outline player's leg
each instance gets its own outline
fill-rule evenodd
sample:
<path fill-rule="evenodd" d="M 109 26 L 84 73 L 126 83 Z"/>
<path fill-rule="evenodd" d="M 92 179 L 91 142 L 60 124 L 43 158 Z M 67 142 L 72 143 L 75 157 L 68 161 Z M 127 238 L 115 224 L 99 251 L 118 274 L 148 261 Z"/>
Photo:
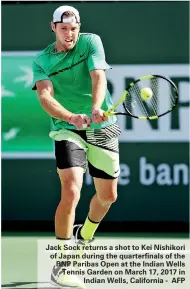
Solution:
<path fill-rule="evenodd" d="M 55 232 L 56 236 L 59 240 L 59 244 L 62 248 L 59 253 L 66 256 L 73 252 L 69 250 L 64 250 L 64 244 L 71 245 L 70 240 L 73 232 L 73 228 L 75 217 L 75 210 L 79 200 L 81 188 L 82 186 L 84 169 L 80 167 L 73 167 L 65 169 L 58 169 L 58 172 L 61 183 L 61 199 L 57 208 L 55 216 Z M 77 276 L 73 275 L 67 274 L 67 270 L 73 270 L 72 266 L 70 267 L 64 267 L 60 264 L 60 260 L 58 259 L 55 264 L 52 270 L 51 275 L 51 284 L 61 286 L 61 288 L 85 288 L 84 283 Z"/>
<path fill-rule="evenodd" d="M 88 152 L 89 170 L 91 177 L 93 175 L 96 192 L 90 203 L 90 209 L 88 215 L 84 224 L 80 231 L 80 234 L 82 238 L 87 240 L 92 239 L 95 232 L 100 222 L 104 217 L 108 211 L 112 203 L 116 201 L 117 197 L 117 179 L 119 175 L 120 170 L 119 165 L 119 154 L 118 135 L 120 134 L 120 130 L 117 125 L 113 125 L 109 127 L 94 133 L 95 137 L 94 142 L 91 134 L 90 139 L 91 144 L 88 144 Z"/>
<path fill-rule="evenodd" d="M 70 244 L 70 239 L 72 235 L 75 216 L 75 210 L 80 197 L 80 191 L 82 186 L 84 169 L 86 168 L 86 150 L 81 138 L 73 132 L 69 132 L 65 131 L 64 136 L 65 140 L 55 141 L 55 150 L 57 170 L 60 179 L 61 185 L 61 196 L 60 201 L 57 208 L 55 216 L 55 232 L 56 236 L 59 240 L 59 243 L 62 249 L 61 254 L 71 254 L 67 249 L 65 252 L 63 245 Z M 65 268 L 56 260 L 55 264 L 52 269 L 51 276 L 51 283 L 62 287 L 77 288 L 84 288 L 84 283 L 76 276 L 67 274 L 64 270 L 69 270 L 69 267 Z M 63 136 L 58 136 L 61 138 Z"/>
<path fill-rule="evenodd" d="M 74 133 L 69 133 L 69 140 L 55 141 L 55 150 L 57 170 L 60 179 L 61 185 L 61 197 L 60 201 L 56 210 L 55 219 L 55 233 L 57 238 L 62 239 L 68 239 L 71 237 L 72 233 L 75 215 L 75 210 L 79 200 L 81 188 L 82 186 L 84 169 L 86 168 L 86 153 L 84 145 L 80 141 L 80 137 Z"/>
<path fill-rule="evenodd" d="M 118 179 L 106 179 L 94 178 L 94 181 L 96 192 L 92 199 L 90 204 L 89 219 L 93 220 L 96 222 L 100 222 L 104 217 L 108 211 L 112 203 L 113 204 L 117 199 L 117 183 Z"/>
<path fill-rule="evenodd" d="M 55 229 L 56 237 L 59 238 L 63 239 L 67 239 L 71 238 L 72 234 L 74 221 L 75 217 L 75 210 L 79 200 L 80 196 L 80 192 L 82 187 L 83 177 L 83 168 L 79 167 L 70 167 L 72 168 L 64 169 L 58 169 L 58 172 L 61 183 L 61 198 L 56 210 L 55 219 Z"/>
<path fill-rule="evenodd" d="M 83 239 L 89 240 L 93 238 L 94 234 L 98 227 L 100 223 L 109 210 L 111 205 L 116 201 L 117 197 L 117 178 L 112 180 L 113 179 L 108 179 L 94 178 L 94 181 L 96 192 L 92 199 L 91 199 L 89 212 L 84 224 L 82 228 L 80 233 Z"/>

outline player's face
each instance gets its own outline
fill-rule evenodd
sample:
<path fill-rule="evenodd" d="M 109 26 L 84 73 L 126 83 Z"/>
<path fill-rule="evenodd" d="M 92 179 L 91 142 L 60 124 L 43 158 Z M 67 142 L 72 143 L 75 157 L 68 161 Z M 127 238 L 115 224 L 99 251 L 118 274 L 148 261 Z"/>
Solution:
<path fill-rule="evenodd" d="M 67 51 L 67 50 L 71 50 L 75 45 L 76 44 L 80 28 L 79 24 L 77 23 L 57 23 L 57 24 L 55 28 L 56 38 L 58 43 L 61 44 L 62 48 Z"/>

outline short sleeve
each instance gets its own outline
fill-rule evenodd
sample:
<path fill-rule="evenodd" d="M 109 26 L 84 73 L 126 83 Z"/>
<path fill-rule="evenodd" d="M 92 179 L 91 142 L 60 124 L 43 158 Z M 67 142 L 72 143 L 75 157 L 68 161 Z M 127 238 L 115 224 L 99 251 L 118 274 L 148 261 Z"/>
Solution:
<path fill-rule="evenodd" d="M 37 61 L 34 61 L 32 66 L 33 72 L 33 79 L 32 90 L 36 90 L 36 84 L 38 81 L 45 80 L 50 80 L 50 79 L 44 71 L 36 62 Z"/>
<path fill-rule="evenodd" d="M 89 50 L 88 61 L 87 59 L 88 70 L 90 71 L 98 69 L 102 69 L 104 70 L 111 69 L 111 67 L 106 63 L 105 56 L 104 48 L 100 37 L 97 35 L 95 35 L 92 40 L 90 44 Z"/>

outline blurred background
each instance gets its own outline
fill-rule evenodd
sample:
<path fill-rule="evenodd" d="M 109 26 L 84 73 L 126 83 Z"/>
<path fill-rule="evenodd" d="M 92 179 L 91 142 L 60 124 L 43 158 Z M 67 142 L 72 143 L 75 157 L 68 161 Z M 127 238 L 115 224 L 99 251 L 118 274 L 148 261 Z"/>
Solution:
<path fill-rule="evenodd" d="M 60 196 L 60 186 L 56 169 L 52 142 L 48 135 L 50 128 L 50 120 L 48 116 L 42 109 L 37 99 L 36 92 L 31 90 L 32 78 L 32 62 L 37 52 L 43 49 L 54 41 L 54 35 L 51 31 L 50 24 L 54 10 L 61 5 L 72 5 L 80 11 L 82 25 L 81 32 L 89 32 L 97 34 L 101 37 L 104 46 L 107 62 L 114 68 L 107 73 L 108 85 L 113 98 L 118 98 L 125 87 L 131 80 L 146 74 L 161 74 L 172 79 L 179 88 L 179 106 L 173 113 L 151 123 L 132 119 L 122 116 L 117 119 L 122 131 L 120 138 L 120 152 L 121 172 L 118 189 L 118 199 L 99 227 L 99 232 L 166 232 L 187 233 L 189 225 L 189 104 L 189 2 L 155 2 L 130 2 L 58 1 L 31 2 L 17 1 L 2 1 L 2 228 L 3 232 L 20 231 L 45 231 L 54 232 L 54 215 Z M 83 222 L 88 212 L 89 202 L 94 193 L 94 187 L 91 178 L 87 172 L 84 177 L 84 184 L 76 214 L 76 223 Z"/>
<path fill-rule="evenodd" d="M 60 186 L 57 173 L 52 142 L 48 135 L 50 130 L 50 118 L 43 110 L 38 101 L 36 92 L 31 90 L 32 82 L 32 63 L 37 52 L 42 50 L 54 41 L 54 35 L 51 31 L 50 24 L 54 10 L 61 5 L 72 5 L 80 11 L 82 25 L 80 31 L 95 33 L 101 37 L 104 46 L 107 62 L 114 68 L 107 73 L 108 85 L 114 101 L 118 98 L 128 83 L 137 77 L 149 74 L 161 74 L 172 79 L 179 89 L 179 105 L 173 112 L 160 119 L 150 122 L 145 122 L 121 116 L 117 119 L 122 131 L 120 138 L 120 153 L 121 173 L 119 179 L 117 202 L 113 204 L 108 214 L 98 228 L 96 238 L 113 237 L 126 238 L 126 244 L 130 238 L 149 238 L 188 238 L 189 222 L 189 87 L 189 2 L 177 1 L 128 2 L 58 1 L 8 2 L 2 1 L 2 84 L 2 245 L 2 288 L 17 288 L 21 289 L 50 288 L 47 284 L 37 283 L 38 241 L 48 237 L 54 239 L 54 214 L 60 198 Z M 82 223 L 87 216 L 90 200 L 94 193 L 94 186 L 88 172 L 84 176 L 84 183 L 79 204 L 76 213 L 76 223 Z"/>

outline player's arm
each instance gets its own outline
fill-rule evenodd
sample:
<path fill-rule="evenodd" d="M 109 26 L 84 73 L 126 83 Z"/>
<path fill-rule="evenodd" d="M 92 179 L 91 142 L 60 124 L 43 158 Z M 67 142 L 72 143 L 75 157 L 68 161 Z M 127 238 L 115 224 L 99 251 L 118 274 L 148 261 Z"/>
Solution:
<path fill-rule="evenodd" d="M 43 108 L 50 116 L 67 122 L 74 125 L 77 129 L 82 129 L 83 127 L 83 123 L 87 123 L 88 126 L 90 123 L 90 119 L 88 116 L 80 114 L 75 114 L 64 108 L 54 97 L 54 91 L 52 83 L 50 79 L 41 66 L 36 63 L 34 60 L 33 65 L 33 76 L 34 74 L 33 81 L 33 90 L 37 89 L 37 91 L 40 103 Z"/>
<path fill-rule="evenodd" d="M 102 42 L 99 36 L 98 35 L 94 35 L 93 39 L 91 40 L 91 44 L 89 50 L 88 62 L 87 62 L 92 82 L 92 119 L 94 123 L 100 123 L 107 120 L 107 119 L 108 118 L 104 117 L 104 113 L 101 108 L 104 101 L 105 95 L 106 97 L 107 82 L 105 72 L 105 70 L 110 69 L 110 66 L 106 63 L 104 50 Z"/>
<path fill-rule="evenodd" d="M 67 122 L 74 125 L 77 129 L 81 129 L 83 128 L 83 124 L 86 123 L 88 127 L 90 124 L 90 119 L 88 116 L 79 114 L 74 114 L 68 110 L 63 107 L 54 97 L 54 92 L 52 82 L 49 80 L 43 80 L 38 82 L 37 81 L 36 86 L 38 95 L 40 103 L 43 108 L 49 115 L 53 117 Z"/>
<path fill-rule="evenodd" d="M 64 108 L 54 97 L 54 91 L 52 83 L 50 78 L 49 77 L 38 62 L 38 56 L 37 56 L 33 63 L 33 86 L 32 90 L 36 90 L 37 88 L 37 92 L 39 99 L 40 103 L 43 108 L 50 116 L 64 121 L 69 122 L 69 118 L 71 118 L 73 114 L 69 111 Z"/>
<path fill-rule="evenodd" d="M 94 108 L 97 109 L 101 108 L 102 105 L 105 97 L 107 85 L 106 75 L 104 70 L 97 69 L 99 70 L 92 70 L 90 73 L 91 78 L 92 82 L 92 111 Z"/>
<path fill-rule="evenodd" d="M 54 97 L 54 92 L 52 82 L 49 80 L 43 80 L 36 83 L 37 91 L 40 103 L 44 110 L 51 116 L 55 118 L 60 119 L 64 121 L 69 122 L 71 118 L 74 114 L 63 107 Z"/>

